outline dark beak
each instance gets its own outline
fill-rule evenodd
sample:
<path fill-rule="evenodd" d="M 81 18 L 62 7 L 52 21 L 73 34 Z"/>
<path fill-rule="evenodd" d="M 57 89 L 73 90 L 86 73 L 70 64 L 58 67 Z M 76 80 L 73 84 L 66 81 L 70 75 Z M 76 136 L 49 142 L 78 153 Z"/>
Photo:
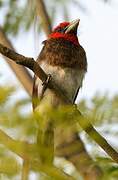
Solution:
<path fill-rule="evenodd" d="M 72 21 L 66 28 L 65 33 L 72 33 L 77 34 L 77 29 L 79 25 L 80 19 L 79 19 Z"/>

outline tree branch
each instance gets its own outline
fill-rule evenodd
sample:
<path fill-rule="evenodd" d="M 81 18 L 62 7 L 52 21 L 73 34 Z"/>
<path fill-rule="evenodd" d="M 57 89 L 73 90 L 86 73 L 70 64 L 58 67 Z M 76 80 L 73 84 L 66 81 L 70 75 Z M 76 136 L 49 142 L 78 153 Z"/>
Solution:
<path fill-rule="evenodd" d="M 40 167 L 37 161 L 33 161 L 31 165 L 32 165 L 32 169 L 35 171 L 42 172 L 44 172 L 51 177 L 53 178 L 51 179 L 56 178 L 56 180 L 75 180 L 75 178 L 74 178 L 69 175 L 68 175 L 61 170 L 62 169 L 57 168 L 54 166 L 47 166 L 42 164 Z"/>
<path fill-rule="evenodd" d="M 36 7 L 38 16 L 41 18 L 42 26 L 44 30 L 46 35 L 48 36 L 51 32 L 51 28 L 52 30 L 51 26 L 50 19 L 49 17 L 44 3 L 43 0 L 36 0 Z"/>
<path fill-rule="evenodd" d="M 34 74 L 38 76 L 41 80 L 43 82 L 45 82 L 48 76 L 47 75 L 41 68 L 36 61 L 35 62 L 33 58 L 26 57 L 17 53 L 10 49 L 6 47 L 1 44 L 0 45 L 0 53 L 4 54 L 3 55 L 8 57 L 14 61 L 18 64 L 22 65 L 27 67 L 34 72 Z M 53 79 L 52 78 L 48 85 L 50 89 L 54 90 L 55 93 L 59 95 L 58 96 L 62 98 L 65 102 L 70 104 L 72 102 L 69 100 L 68 99 L 62 90 L 60 90 L 60 89 L 56 83 L 55 83 Z"/>
<path fill-rule="evenodd" d="M 30 144 L 26 142 L 14 140 L 1 130 L 0 131 L 0 143 L 4 145 L 13 152 L 19 156 L 24 160 L 26 160 L 23 162 L 27 162 L 30 163 L 31 169 L 39 172 L 43 172 L 50 176 L 51 177 L 55 178 L 59 180 L 61 179 L 66 180 L 73 180 L 75 179 L 65 173 L 61 170 L 53 166 L 45 166 L 45 165 L 40 163 L 40 155 L 38 149 L 37 144 Z M 29 168 L 29 164 L 25 164 L 25 169 L 26 167 L 24 174 Z"/>
<path fill-rule="evenodd" d="M 16 76 L 19 80 L 23 86 L 24 88 L 31 97 L 32 93 L 33 80 L 30 74 L 25 67 L 21 66 L 20 66 L 16 64 L 12 61 L 9 61 L 9 58 L 5 57 L 4 57 L 6 61 L 10 67 L 16 75 Z M 0 29 L 0 43 L 1 43 L 11 49 L 15 51 L 11 43 L 8 38 L 7 38 L 5 33 L 3 31 L 1 26 Z"/>
<path fill-rule="evenodd" d="M 91 138 L 92 139 L 108 154 L 117 164 L 118 162 L 118 152 L 114 149 L 112 147 L 106 140 L 101 134 L 100 136 L 100 134 L 93 126 L 90 121 L 90 119 L 86 119 L 88 118 L 82 116 L 81 114 L 79 119 L 78 117 L 78 123 L 82 128 Z M 77 112 L 76 112 L 77 114 L 79 113 Z"/>
<path fill-rule="evenodd" d="M 108 153 L 109 157 L 110 155 L 114 161 L 118 163 L 118 154 L 108 143 L 96 130 L 89 121 L 89 120 L 82 116 L 80 112 L 76 109 L 77 116 L 79 117 L 78 122 L 79 124 L 86 133 L 93 139 L 94 139 L 97 144 L 104 149 L 106 153 Z M 1 53 L 6 56 L 10 58 L 17 63 L 21 65 L 23 65 L 27 67 L 33 71 L 42 81 L 43 82 L 47 79 L 47 75 L 46 74 L 41 68 L 38 64 L 39 63 L 35 62 L 33 58 L 28 58 L 21 55 L 6 47 L 1 44 L 0 45 L 0 53 Z M 72 104 L 72 102 L 68 99 L 64 93 L 58 86 L 54 81 L 55 80 L 51 79 L 48 85 L 49 89 L 50 87 L 52 91 L 53 91 L 68 104 Z"/>

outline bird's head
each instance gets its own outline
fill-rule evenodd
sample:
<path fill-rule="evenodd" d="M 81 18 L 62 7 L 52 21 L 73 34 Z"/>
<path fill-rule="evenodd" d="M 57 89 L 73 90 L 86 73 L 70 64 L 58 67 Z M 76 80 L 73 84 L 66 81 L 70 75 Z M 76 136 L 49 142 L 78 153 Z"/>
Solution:
<path fill-rule="evenodd" d="M 52 38 L 57 39 L 61 38 L 65 40 L 69 41 L 76 45 L 79 45 L 79 42 L 77 36 L 77 29 L 79 25 L 80 20 L 78 18 L 77 20 L 70 22 L 65 22 L 61 23 L 56 27 L 54 28 L 52 32 L 49 36 L 49 38 Z"/>

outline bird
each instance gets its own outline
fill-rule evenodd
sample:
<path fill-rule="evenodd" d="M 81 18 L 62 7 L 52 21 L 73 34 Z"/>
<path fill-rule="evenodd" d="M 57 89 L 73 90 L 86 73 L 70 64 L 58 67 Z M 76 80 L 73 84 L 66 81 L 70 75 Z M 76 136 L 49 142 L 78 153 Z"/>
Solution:
<path fill-rule="evenodd" d="M 65 93 L 67 98 L 74 104 L 80 89 L 82 86 L 85 75 L 87 71 L 87 60 L 86 53 L 84 49 L 80 44 L 77 34 L 77 31 L 80 23 L 80 19 L 77 19 L 71 22 L 64 22 L 60 23 L 54 28 L 45 41 L 43 41 L 43 47 L 37 59 L 37 62 L 44 71 L 49 75 L 51 75 L 54 80 Z M 85 148 L 84 144 L 78 134 L 76 127 L 67 128 L 63 127 L 56 129 L 51 137 L 54 137 L 54 150 L 57 157 L 63 157 L 72 163 L 76 168 L 80 170 L 83 176 L 86 176 L 87 172 L 87 168 L 92 164 L 92 160 Z M 50 89 L 46 88 L 43 92 L 43 86 L 41 81 L 35 74 L 34 78 L 33 93 L 32 95 L 33 99 L 38 99 L 35 101 L 33 101 L 33 107 L 34 111 L 37 111 L 41 113 L 45 116 L 46 111 L 46 107 L 50 107 L 51 106 L 57 108 L 65 103 L 64 101 Z M 47 131 L 49 136 L 49 127 L 51 127 L 51 123 L 47 123 Z M 50 138 L 46 136 L 45 142 Z M 40 139 L 41 142 L 41 136 Z"/>

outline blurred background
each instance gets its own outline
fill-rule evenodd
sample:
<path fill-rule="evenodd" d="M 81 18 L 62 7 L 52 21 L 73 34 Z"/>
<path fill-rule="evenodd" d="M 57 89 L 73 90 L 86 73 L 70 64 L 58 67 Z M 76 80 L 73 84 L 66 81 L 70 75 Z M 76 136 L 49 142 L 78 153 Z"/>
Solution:
<path fill-rule="evenodd" d="M 70 21 L 75 19 L 80 18 L 80 26 L 78 30 L 78 37 L 80 42 L 85 49 L 87 54 L 88 62 L 88 72 L 85 79 L 83 88 L 79 96 L 80 98 L 83 97 L 90 98 L 98 91 L 102 93 L 108 92 L 111 96 L 112 95 L 117 92 L 117 78 L 118 74 L 117 67 L 118 66 L 117 61 L 118 55 L 117 50 L 118 34 L 117 36 L 118 29 L 118 25 L 117 21 L 118 15 L 118 4 L 117 0 L 111 0 L 107 1 L 99 0 L 91 0 L 91 2 L 88 0 L 84 1 L 74 0 L 62 0 L 54 1 L 46 0 L 45 3 L 49 14 L 51 18 L 52 27 L 63 21 Z M 22 54 L 26 56 L 30 56 L 36 58 L 38 55 L 42 46 L 41 47 L 41 42 L 46 39 L 46 35 L 41 27 L 41 21 L 37 18 L 31 1 L 22 1 L 17 2 L 15 1 L 6 0 L 0 1 L 1 6 L 0 13 L 1 13 L 0 20 L 0 24 L 7 36 L 10 40 L 17 51 Z M 0 60 L 1 74 L 5 75 L 1 79 L 0 83 L 4 83 L 10 81 L 18 84 L 13 72 L 9 69 L 4 60 Z M 18 89 L 21 89 L 20 85 Z"/>
<path fill-rule="evenodd" d="M 86 52 L 88 61 L 88 70 L 84 82 L 83 87 L 78 96 L 76 101 L 79 105 L 80 110 L 88 116 L 94 117 L 93 123 L 102 135 L 106 137 L 112 146 L 118 150 L 118 144 L 117 140 L 118 136 L 118 94 L 118 85 L 117 81 L 118 73 L 118 18 L 118 1 L 116 0 L 61 0 L 45 0 L 46 9 L 51 21 L 52 27 L 63 21 L 71 21 L 80 17 L 80 25 L 78 31 L 78 36 L 80 44 L 83 46 Z M 32 121 L 31 115 L 32 111 L 31 101 L 32 73 L 23 69 L 16 69 L 12 62 L 1 56 L 0 55 L 0 127 L 10 135 L 16 138 L 32 140 L 34 135 L 35 127 L 32 123 L 27 128 L 27 124 Z M 29 0 L 20 1 L 12 0 L 0 0 L 0 43 L 14 49 L 19 53 L 26 56 L 35 58 L 36 59 L 42 47 L 42 41 L 46 39 L 46 34 L 44 30 L 41 18 L 37 16 L 35 1 Z M 98 160 L 103 166 L 106 161 L 104 152 L 82 132 L 81 135 L 86 144 L 87 149 L 95 158 L 99 157 Z M 110 164 L 106 169 L 107 175 L 109 171 L 109 177 L 106 178 L 118 179 L 118 168 L 108 161 Z M 1 157 L 4 157 L 7 153 L 12 158 L 10 153 L 5 148 L 1 146 L 0 153 Z M 11 169 L 3 178 L 14 179 L 14 171 L 10 175 Z M 3 177 L 0 174 L 0 179 Z"/>

